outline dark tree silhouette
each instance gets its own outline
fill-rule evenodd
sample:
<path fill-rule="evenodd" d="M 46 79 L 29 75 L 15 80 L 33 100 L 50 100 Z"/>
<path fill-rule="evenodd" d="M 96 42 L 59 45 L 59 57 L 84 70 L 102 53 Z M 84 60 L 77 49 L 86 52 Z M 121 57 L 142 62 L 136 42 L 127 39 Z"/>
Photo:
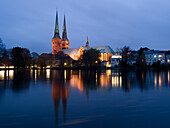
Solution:
<path fill-rule="evenodd" d="M 31 62 L 31 58 L 32 60 L 30 52 L 28 49 L 19 47 L 14 47 L 11 52 L 12 61 L 13 65 L 17 68 L 22 68 L 20 67 L 25 68 L 26 66 L 30 66 Z"/>
<path fill-rule="evenodd" d="M 84 52 L 81 58 L 87 68 L 89 65 L 91 67 L 95 67 L 99 65 L 100 63 L 100 52 L 98 50 L 94 49 L 91 48 L 91 49 L 84 51 Z"/>

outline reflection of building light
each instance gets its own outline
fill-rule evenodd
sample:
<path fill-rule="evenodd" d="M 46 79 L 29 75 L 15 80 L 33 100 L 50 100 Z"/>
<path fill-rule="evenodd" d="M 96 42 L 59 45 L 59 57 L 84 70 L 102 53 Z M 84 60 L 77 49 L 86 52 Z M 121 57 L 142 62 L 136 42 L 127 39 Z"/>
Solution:
<path fill-rule="evenodd" d="M 97 80 L 98 76 L 96 71 L 96 85 L 98 80 L 98 78 Z"/>
<path fill-rule="evenodd" d="M 13 80 L 14 74 L 14 70 L 9 70 L 9 80 Z"/>
<path fill-rule="evenodd" d="M 168 71 L 168 84 L 170 84 L 170 71 Z"/>
<path fill-rule="evenodd" d="M 120 89 L 122 86 L 122 76 L 120 76 Z"/>
<path fill-rule="evenodd" d="M 37 79 L 37 70 L 35 70 L 35 83 Z"/>
<path fill-rule="evenodd" d="M 64 71 L 64 79 L 65 81 L 67 77 L 67 73 L 65 69 Z"/>
<path fill-rule="evenodd" d="M 79 70 L 79 79 L 81 79 L 81 70 Z"/>
<path fill-rule="evenodd" d="M 5 72 L 6 71 L 0 71 L 0 80 L 4 80 Z"/>
<path fill-rule="evenodd" d="M 49 79 L 50 77 L 50 69 L 46 69 L 46 78 Z"/>
<path fill-rule="evenodd" d="M 0 71 L 0 80 L 4 80 L 5 78 L 9 80 L 13 80 L 14 74 L 14 70 L 8 70 L 6 71 Z"/>
<path fill-rule="evenodd" d="M 157 76 L 155 72 L 154 82 L 156 88 L 157 85 Z"/>
<path fill-rule="evenodd" d="M 111 70 L 106 70 L 106 75 L 109 76 L 111 75 Z"/>
<path fill-rule="evenodd" d="M 119 86 L 122 87 L 122 76 L 112 76 L 112 87 L 114 87 L 118 88 Z"/>
<path fill-rule="evenodd" d="M 162 86 L 162 78 L 160 72 L 159 75 L 159 86 Z"/>
<path fill-rule="evenodd" d="M 78 75 L 73 75 L 73 73 L 70 80 L 70 84 L 72 88 L 77 88 L 82 94 L 84 89 L 83 82 L 81 79 L 80 80 Z"/>

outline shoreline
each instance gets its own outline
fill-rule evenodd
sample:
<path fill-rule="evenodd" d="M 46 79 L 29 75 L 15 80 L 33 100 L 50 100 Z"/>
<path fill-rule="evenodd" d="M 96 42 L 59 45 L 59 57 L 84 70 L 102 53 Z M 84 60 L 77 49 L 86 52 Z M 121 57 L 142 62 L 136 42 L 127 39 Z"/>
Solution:
<path fill-rule="evenodd" d="M 0 72 L 2 70 L 48 70 L 46 69 L 55 70 L 170 70 L 170 67 L 164 67 L 158 68 L 148 67 L 144 68 L 136 67 L 58 67 L 54 68 L 0 68 Z"/>

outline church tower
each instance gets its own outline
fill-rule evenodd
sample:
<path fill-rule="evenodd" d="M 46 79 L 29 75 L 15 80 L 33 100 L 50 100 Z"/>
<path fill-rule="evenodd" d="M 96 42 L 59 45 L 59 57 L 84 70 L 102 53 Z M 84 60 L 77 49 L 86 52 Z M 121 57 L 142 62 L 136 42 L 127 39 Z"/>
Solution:
<path fill-rule="evenodd" d="M 56 12 L 56 21 L 55 28 L 54 37 L 52 39 L 52 54 L 55 54 L 53 55 L 57 54 L 57 53 L 62 51 L 62 41 L 59 34 L 59 30 L 58 17 L 58 12 Z"/>
<path fill-rule="evenodd" d="M 69 49 L 69 41 L 67 37 L 66 23 L 65 16 L 64 17 L 63 29 L 62 38 L 62 49 Z"/>
<path fill-rule="evenodd" d="M 89 44 L 88 37 L 87 35 L 86 45 L 84 46 L 88 49 L 89 48 Z"/>

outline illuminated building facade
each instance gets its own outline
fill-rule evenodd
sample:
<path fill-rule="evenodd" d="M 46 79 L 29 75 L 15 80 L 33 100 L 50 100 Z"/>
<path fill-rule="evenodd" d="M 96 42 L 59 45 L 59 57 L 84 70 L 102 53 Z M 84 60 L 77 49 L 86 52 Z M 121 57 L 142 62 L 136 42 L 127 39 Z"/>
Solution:
<path fill-rule="evenodd" d="M 77 60 L 79 59 L 82 54 L 83 56 L 84 50 L 87 50 L 91 48 L 98 50 L 100 52 L 101 56 L 100 58 L 101 62 L 106 62 L 106 63 L 111 60 L 110 59 L 112 55 L 114 52 L 110 46 L 104 46 L 90 47 L 89 45 L 88 36 L 86 42 L 85 47 L 81 46 L 80 48 L 71 48 L 70 50 L 69 45 L 69 41 L 67 35 L 66 24 L 66 20 L 64 15 L 64 22 L 63 29 L 62 38 L 60 38 L 59 30 L 58 17 L 58 13 L 56 13 L 56 19 L 55 30 L 54 37 L 52 39 L 52 54 L 55 55 L 58 53 L 59 53 L 63 52 L 65 55 L 69 55 L 73 60 Z"/>
<path fill-rule="evenodd" d="M 60 52 L 62 52 L 62 49 L 69 49 L 69 41 L 67 37 L 66 24 L 65 15 L 64 18 L 64 22 L 63 29 L 62 40 L 60 37 L 59 31 L 58 16 L 58 12 L 56 12 L 56 21 L 55 28 L 54 37 L 52 39 L 52 54 L 55 55 Z"/>

